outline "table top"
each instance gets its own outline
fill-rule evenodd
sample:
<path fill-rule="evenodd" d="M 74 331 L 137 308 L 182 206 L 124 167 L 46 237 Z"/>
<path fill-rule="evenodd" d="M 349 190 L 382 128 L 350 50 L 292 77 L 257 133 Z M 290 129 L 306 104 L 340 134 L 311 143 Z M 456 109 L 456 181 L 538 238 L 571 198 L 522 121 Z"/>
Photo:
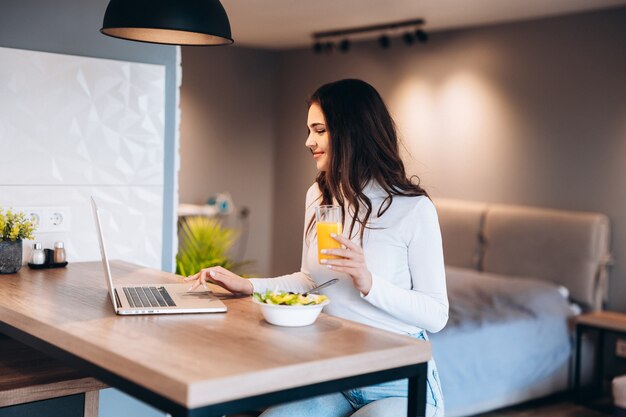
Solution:
<path fill-rule="evenodd" d="M 72 263 L 66 268 L 42 270 L 21 269 L 17 274 L 0 276 L 0 321 L 64 350 L 77 357 L 146 388 L 187 408 L 194 408 L 321 382 L 425 362 L 431 358 L 430 343 L 322 314 L 312 326 L 288 328 L 267 324 L 250 298 L 225 299 L 228 313 L 136 316 L 116 316 L 107 293 L 101 262 Z M 179 276 L 115 260 L 111 266 L 115 284 L 152 283 L 173 283 L 182 281 Z M 214 291 L 225 292 L 220 287 L 212 286 Z"/>
<path fill-rule="evenodd" d="M 622 332 L 626 332 L 626 314 L 609 311 L 600 311 L 581 315 L 577 317 L 577 323 L 598 328 Z"/>

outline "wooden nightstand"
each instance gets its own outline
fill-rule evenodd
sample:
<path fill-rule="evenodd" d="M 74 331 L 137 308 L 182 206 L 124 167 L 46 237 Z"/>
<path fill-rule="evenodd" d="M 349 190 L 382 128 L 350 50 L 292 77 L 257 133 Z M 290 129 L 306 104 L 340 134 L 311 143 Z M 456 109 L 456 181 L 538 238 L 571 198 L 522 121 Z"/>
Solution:
<path fill-rule="evenodd" d="M 596 395 L 603 393 L 604 382 L 608 379 L 618 375 L 626 374 L 626 314 L 614 312 L 604 311 L 579 315 L 576 321 L 576 355 L 574 385 L 576 396 L 581 399 L 582 390 L 581 383 L 581 366 L 582 356 L 581 352 L 583 335 L 589 333 L 595 334 L 594 359 L 594 373 L 592 393 Z"/>

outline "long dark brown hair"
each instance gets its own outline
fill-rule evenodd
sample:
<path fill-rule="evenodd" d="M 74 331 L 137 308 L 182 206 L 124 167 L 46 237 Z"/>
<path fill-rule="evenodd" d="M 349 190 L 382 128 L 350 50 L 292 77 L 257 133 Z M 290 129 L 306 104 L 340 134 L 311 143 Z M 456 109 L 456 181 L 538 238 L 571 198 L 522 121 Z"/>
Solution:
<path fill-rule="evenodd" d="M 371 201 L 363 190 L 370 181 L 376 182 L 387 195 L 377 210 L 376 216 L 381 217 L 390 206 L 394 196 L 428 196 L 427 192 L 420 186 L 418 177 L 407 178 L 404 165 L 399 154 L 399 145 L 395 125 L 384 102 L 377 91 L 369 83 L 356 79 L 346 79 L 323 85 L 312 94 L 307 105 L 318 104 L 323 112 L 330 137 L 330 169 L 318 174 L 316 180 L 322 195 L 321 205 L 333 204 L 333 197 L 342 208 L 343 223 L 345 223 L 345 215 L 346 207 L 351 207 L 355 213 L 351 222 L 348 237 L 352 237 L 356 223 L 360 223 L 360 239 L 362 244 L 364 231 L 373 210 Z M 308 236 L 315 221 L 314 216 L 306 227 Z M 417 179 L 417 183 L 412 182 L 413 178 Z"/>

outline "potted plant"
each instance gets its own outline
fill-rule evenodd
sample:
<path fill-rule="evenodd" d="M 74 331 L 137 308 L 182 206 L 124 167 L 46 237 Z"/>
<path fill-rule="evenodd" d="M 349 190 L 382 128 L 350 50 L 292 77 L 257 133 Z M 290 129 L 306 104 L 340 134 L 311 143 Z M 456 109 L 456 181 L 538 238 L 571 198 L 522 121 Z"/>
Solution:
<path fill-rule="evenodd" d="M 224 227 L 219 219 L 200 216 L 183 218 L 179 223 L 179 251 L 176 258 L 177 270 L 178 274 L 186 276 L 194 274 L 205 268 L 216 266 L 221 266 L 234 272 L 238 272 L 241 268 L 250 262 L 235 262 L 229 257 L 229 253 L 238 236 L 236 231 L 228 227 Z"/>
<path fill-rule="evenodd" d="M 9 209 L 5 211 L 0 208 L 0 274 L 9 274 L 16 273 L 22 267 L 22 261 L 23 239 L 33 239 L 33 233 L 35 229 L 35 225 L 33 221 L 27 218 L 23 212 L 15 213 Z"/>

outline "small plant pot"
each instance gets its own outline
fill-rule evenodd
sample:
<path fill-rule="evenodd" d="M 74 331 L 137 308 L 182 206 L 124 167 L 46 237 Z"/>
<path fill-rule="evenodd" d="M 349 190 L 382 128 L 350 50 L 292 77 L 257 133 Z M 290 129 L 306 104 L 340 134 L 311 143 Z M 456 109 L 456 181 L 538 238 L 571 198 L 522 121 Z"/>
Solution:
<path fill-rule="evenodd" d="M 23 240 L 18 240 L 16 241 L 0 241 L 0 274 L 12 274 L 17 272 L 21 269 L 22 263 L 22 254 Z"/>

